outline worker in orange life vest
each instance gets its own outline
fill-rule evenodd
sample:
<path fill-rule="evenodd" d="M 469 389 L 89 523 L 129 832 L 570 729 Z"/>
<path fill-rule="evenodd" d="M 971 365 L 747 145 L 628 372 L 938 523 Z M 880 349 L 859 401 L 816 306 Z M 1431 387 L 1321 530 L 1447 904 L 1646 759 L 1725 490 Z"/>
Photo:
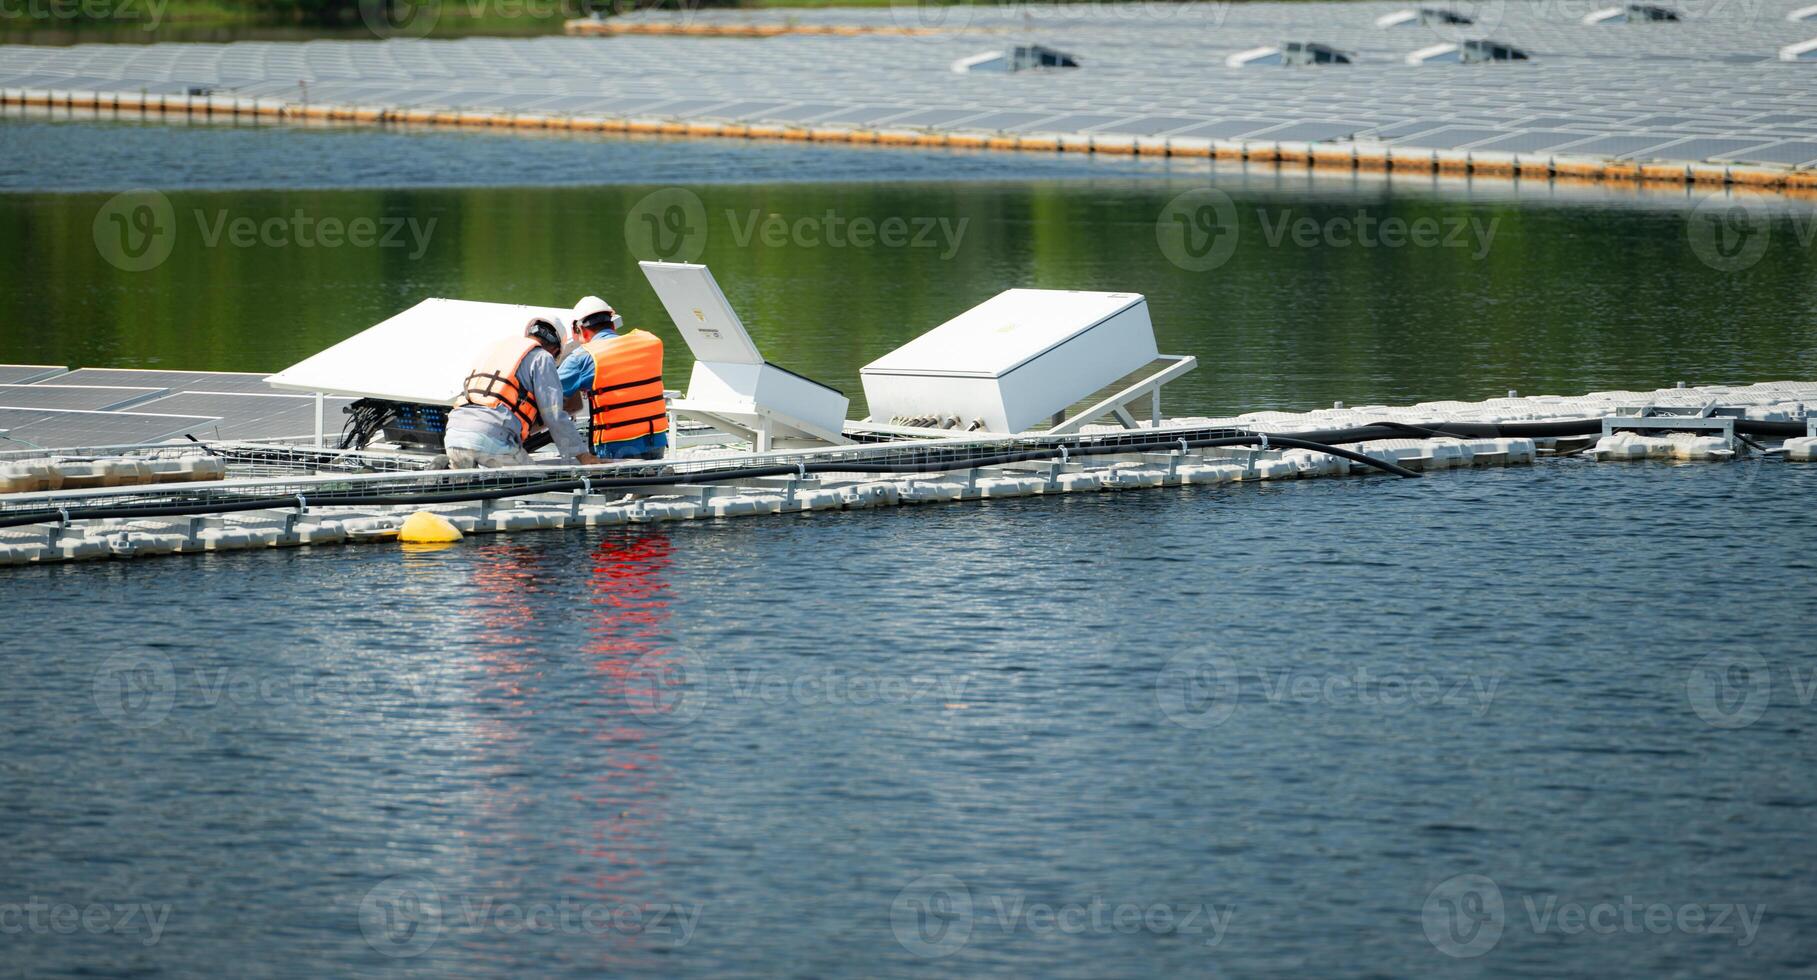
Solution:
<path fill-rule="evenodd" d="M 623 319 L 601 298 L 590 296 L 581 300 L 573 310 L 574 335 L 581 345 L 560 364 L 559 375 L 564 398 L 581 395 L 584 403 L 577 416 L 583 420 L 592 452 L 601 459 L 661 459 L 668 448 L 668 420 L 662 380 L 663 345 L 661 339 L 644 330 L 623 330 Z"/>
<path fill-rule="evenodd" d="M 563 410 L 555 359 L 562 346 L 562 331 L 554 321 L 540 317 L 531 320 L 521 335 L 500 341 L 483 355 L 466 378 L 458 405 L 449 413 L 443 445 L 453 469 L 528 465 L 532 463 L 524 443 L 532 434 L 546 427 L 565 461 L 597 462 Z"/>

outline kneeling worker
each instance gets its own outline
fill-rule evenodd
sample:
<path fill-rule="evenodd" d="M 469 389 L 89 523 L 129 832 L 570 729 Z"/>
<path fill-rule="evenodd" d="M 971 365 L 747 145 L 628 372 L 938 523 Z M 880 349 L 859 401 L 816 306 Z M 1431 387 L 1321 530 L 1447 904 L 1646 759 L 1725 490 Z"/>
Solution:
<path fill-rule="evenodd" d="M 623 320 L 603 299 L 589 296 L 575 306 L 573 325 L 581 346 L 561 363 L 559 371 L 563 396 L 584 395 L 588 421 L 586 428 L 593 453 L 601 459 L 661 459 L 668 446 L 668 422 L 662 378 L 663 343 L 655 334 L 640 330 L 623 331 Z"/>
<path fill-rule="evenodd" d="M 535 431 L 547 427 L 564 461 L 597 462 L 564 412 L 555 358 L 562 345 L 561 331 L 553 321 L 539 317 L 529 322 L 522 335 L 500 342 L 482 357 L 465 380 L 463 394 L 448 418 L 443 444 L 451 466 L 458 469 L 528 465 L 532 462 L 524 443 Z"/>

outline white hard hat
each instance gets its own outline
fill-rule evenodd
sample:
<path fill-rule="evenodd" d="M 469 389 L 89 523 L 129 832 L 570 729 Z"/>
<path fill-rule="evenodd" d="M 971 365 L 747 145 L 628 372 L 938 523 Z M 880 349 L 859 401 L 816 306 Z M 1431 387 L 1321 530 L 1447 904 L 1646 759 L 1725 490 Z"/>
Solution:
<path fill-rule="evenodd" d="M 604 314 L 610 316 L 610 329 L 617 330 L 622 326 L 623 320 L 605 300 L 596 296 L 586 296 L 575 305 L 572 313 L 574 325 L 578 327 L 590 318 Z"/>

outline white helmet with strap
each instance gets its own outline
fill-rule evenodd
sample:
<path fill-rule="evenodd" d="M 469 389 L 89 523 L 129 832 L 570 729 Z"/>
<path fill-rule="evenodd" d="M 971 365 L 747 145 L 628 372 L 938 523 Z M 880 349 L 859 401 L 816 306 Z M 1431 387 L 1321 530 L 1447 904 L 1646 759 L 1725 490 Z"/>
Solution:
<path fill-rule="evenodd" d="M 596 331 L 608 329 L 618 332 L 622 330 L 623 318 L 602 298 L 595 296 L 586 296 L 575 305 L 572 314 L 574 327 Z"/>
<path fill-rule="evenodd" d="M 563 332 L 556 321 L 539 316 L 531 319 L 524 328 L 524 336 L 534 340 L 553 355 L 562 349 L 564 340 Z"/>

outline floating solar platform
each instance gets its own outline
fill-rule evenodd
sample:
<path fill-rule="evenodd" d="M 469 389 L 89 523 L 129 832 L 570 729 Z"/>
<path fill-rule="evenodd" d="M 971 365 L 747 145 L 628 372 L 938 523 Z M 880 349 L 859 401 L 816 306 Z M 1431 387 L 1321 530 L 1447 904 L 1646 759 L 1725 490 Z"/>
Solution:
<path fill-rule="evenodd" d="M 1817 188 L 1817 175 L 1785 175 L 1817 166 L 1817 65 L 1779 60 L 1778 51 L 1809 41 L 1817 21 L 1794 19 L 1800 0 L 1761 0 L 1744 4 L 1684 5 L 1681 22 L 1593 26 L 1557 4 L 1472 4 L 1469 25 L 1410 22 L 1384 29 L 1376 21 L 1418 5 L 1372 2 L 904 6 L 871 9 L 646 11 L 615 17 L 610 23 L 651 29 L 604 38 L 570 37 L 0 47 L 0 102 L 70 106 L 171 119 L 254 113 L 318 120 L 460 124 L 991 147 L 1285 158 L 1319 145 L 1353 147 L 1356 163 L 1393 151 L 1432 151 L 1434 163 L 1465 163 L 1479 151 L 1544 167 L 1555 153 L 1572 161 L 1663 163 L 1706 167 L 1699 180 L 1750 170 L 1748 182 Z M 961 75 L 948 70 L 953 61 L 1012 44 L 1045 44 L 1078 56 L 1079 68 Z M 1350 64 L 1227 68 L 1226 56 L 1286 40 L 1324 44 L 1351 55 Z M 1520 63 L 1407 65 L 1410 51 L 1488 38 L 1531 54 Z"/>
<path fill-rule="evenodd" d="M 264 381 L 264 374 L 138 369 L 84 368 L 73 371 L 48 366 L 0 365 L 0 449 L 90 447 L 163 441 L 191 435 L 201 439 L 314 441 L 316 400 L 312 395 L 277 391 Z M 345 408 L 353 399 L 329 397 L 322 400 L 324 429 L 338 434 Z"/>

